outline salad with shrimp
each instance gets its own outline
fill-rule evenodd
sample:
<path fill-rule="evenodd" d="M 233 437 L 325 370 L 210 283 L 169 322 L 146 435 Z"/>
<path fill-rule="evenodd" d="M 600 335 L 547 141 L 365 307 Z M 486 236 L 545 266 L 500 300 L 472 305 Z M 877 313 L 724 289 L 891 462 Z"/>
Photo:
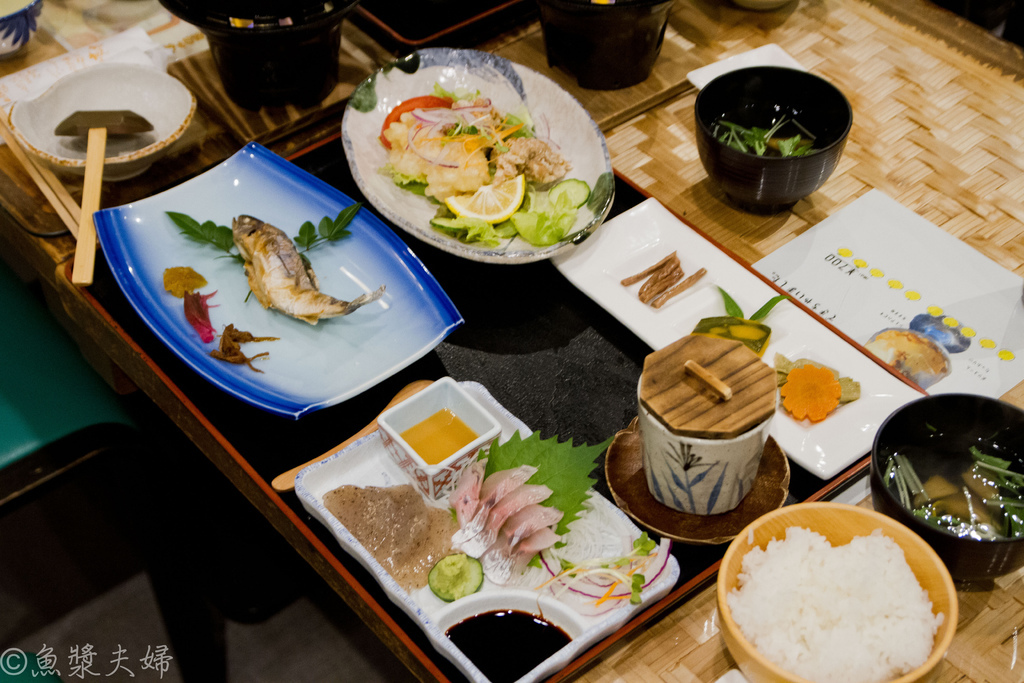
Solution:
<path fill-rule="evenodd" d="M 548 246 L 563 240 L 575 223 L 578 211 L 590 197 L 590 187 L 582 180 L 569 177 L 572 167 L 552 141 L 538 136 L 534 124 L 525 106 L 514 112 L 500 112 L 478 91 L 448 91 L 436 83 L 431 94 L 408 98 L 393 108 L 384 120 L 378 139 L 389 155 L 383 170 L 397 185 L 439 205 L 430 226 L 461 241 L 491 247 L 518 235 L 535 246 Z"/>

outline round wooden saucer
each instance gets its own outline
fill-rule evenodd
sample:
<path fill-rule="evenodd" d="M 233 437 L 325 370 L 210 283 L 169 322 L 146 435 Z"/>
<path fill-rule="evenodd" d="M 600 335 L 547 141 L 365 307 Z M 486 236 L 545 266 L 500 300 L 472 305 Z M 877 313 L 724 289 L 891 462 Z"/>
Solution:
<path fill-rule="evenodd" d="M 616 504 L 639 524 L 671 539 L 688 543 L 713 545 L 729 542 L 751 522 L 768 512 L 781 507 L 787 498 L 790 475 L 788 459 L 773 438 L 769 437 L 764 449 L 753 487 L 734 510 L 718 515 L 698 515 L 680 512 L 656 501 L 649 491 L 643 469 L 642 440 L 635 417 L 630 425 L 616 434 L 607 452 L 605 466 L 607 481 Z"/>

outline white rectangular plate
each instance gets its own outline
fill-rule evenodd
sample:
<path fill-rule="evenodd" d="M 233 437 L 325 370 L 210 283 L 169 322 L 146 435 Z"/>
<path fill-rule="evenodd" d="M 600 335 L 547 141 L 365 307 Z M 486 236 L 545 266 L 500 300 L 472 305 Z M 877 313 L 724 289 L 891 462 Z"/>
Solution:
<path fill-rule="evenodd" d="M 655 349 L 660 349 L 690 333 L 701 318 L 726 315 L 718 285 L 734 298 L 746 314 L 752 313 L 778 293 L 700 234 L 683 223 L 654 199 L 649 199 L 603 225 L 591 238 L 552 261 L 565 277 Z M 898 407 L 921 396 L 797 306 L 782 301 L 764 321 L 774 330 L 763 357 L 770 366 L 777 352 L 791 359 L 808 358 L 833 368 L 861 384 L 861 399 L 841 406 L 821 423 L 797 422 L 779 405 L 770 432 L 792 461 L 826 480 L 869 452 L 878 426 Z M 678 253 L 684 272 L 690 274 L 704 266 L 708 273 L 693 287 L 658 309 L 638 301 L 638 284 L 625 288 L 619 281 L 655 263 L 673 251 Z"/>
<path fill-rule="evenodd" d="M 509 589 L 486 582 L 480 592 L 452 603 L 443 603 L 426 586 L 410 594 L 401 587 L 322 503 L 325 494 L 343 485 L 370 486 L 394 486 L 410 483 L 404 472 L 387 456 L 378 433 L 374 432 L 324 460 L 301 470 L 296 479 L 296 493 L 307 511 L 327 526 L 345 551 L 354 557 L 375 576 L 391 600 L 417 622 L 439 652 L 449 659 L 471 680 L 482 683 L 489 679 L 447 638 L 439 625 L 450 615 L 465 612 L 464 602 L 482 598 L 488 601 L 489 609 L 502 609 L 500 597 L 495 602 L 487 596 L 507 594 L 510 608 L 522 603 L 524 589 Z M 599 616 L 586 616 L 572 612 L 572 627 L 580 633 L 567 645 L 519 679 L 518 683 L 529 683 L 546 677 L 563 668 L 584 650 L 615 631 L 639 611 L 661 598 L 674 586 L 679 576 L 678 562 L 671 556 L 668 565 L 660 578 L 643 592 L 641 605 L 629 605 Z M 462 386 L 503 425 L 499 441 L 504 442 L 518 430 L 524 437 L 533 431 L 499 405 L 481 384 L 463 381 Z M 620 509 L 596 492 L 590 497 L 591 509 L 585 513 L 598 515 L 607 533 L 637 538 L 641 532 Z"/>
<path fill-rule="evenodd" d="M 758 66 L 778 66 L 806 70 L 797 60 L 776 44 L 768 44 L 758 48 L 723 59 L 692 71 L 687 74 L 687 78 L 696 88 L 701 89 L 709 82 L 720 75 L 742 68 Z"/>

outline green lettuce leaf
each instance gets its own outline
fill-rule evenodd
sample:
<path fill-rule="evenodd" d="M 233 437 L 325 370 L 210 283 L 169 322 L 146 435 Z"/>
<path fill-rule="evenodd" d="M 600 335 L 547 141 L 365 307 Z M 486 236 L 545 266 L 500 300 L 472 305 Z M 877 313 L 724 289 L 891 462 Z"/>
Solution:
<path fill-rule="evenodd" d="M 434 83 L 432 94 L 437 97 L 452 99 L 452 101 L 471 100 L 478 98 L 480 95 L 480 90 L 471 90 L 467 88 L 456 88 L 453 90 L 447 90 L 440 85 L 440 83 Z"/>
<path fill-rule="evenodd" d="M 455 217 L 445 220 L 443 225 L 436 220 L 431 222 L 431 226 L 440 231 L 456 238 L 465 243 L 480 243 L 490 247 L 495 247 L 501 244 L 501 236 L 494 226 L 481 219 L 466 217 Z"/>
<path fill-rule="evenodd" d="M 509 219 L 523 238 L 534 246 L 550 246 L 563 239 L 576 222 L 578 210 L 571 205 L 569 196 L 562 194 L 553 201 L 541 201 L 531 197 L 531 211 L 519 211 Z"/>

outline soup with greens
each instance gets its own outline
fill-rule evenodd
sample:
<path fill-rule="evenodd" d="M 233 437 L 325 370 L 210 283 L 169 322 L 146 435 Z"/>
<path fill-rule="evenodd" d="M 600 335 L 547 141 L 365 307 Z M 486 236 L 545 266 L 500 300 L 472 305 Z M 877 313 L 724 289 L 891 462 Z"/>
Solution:
<path fill-rule="evenodd" d="M 986 435 L 948 430 L 937 424 L 925 423 L 926 437 L 913 443 L 889 449 L 882 453 L 885 465 L 883 480 L 898 501 L 920 519 L 956 536 L 984 540 L 1024 537 L 1024 465 L 1019 454 L 1000 446 L 992 434 Z"/>

